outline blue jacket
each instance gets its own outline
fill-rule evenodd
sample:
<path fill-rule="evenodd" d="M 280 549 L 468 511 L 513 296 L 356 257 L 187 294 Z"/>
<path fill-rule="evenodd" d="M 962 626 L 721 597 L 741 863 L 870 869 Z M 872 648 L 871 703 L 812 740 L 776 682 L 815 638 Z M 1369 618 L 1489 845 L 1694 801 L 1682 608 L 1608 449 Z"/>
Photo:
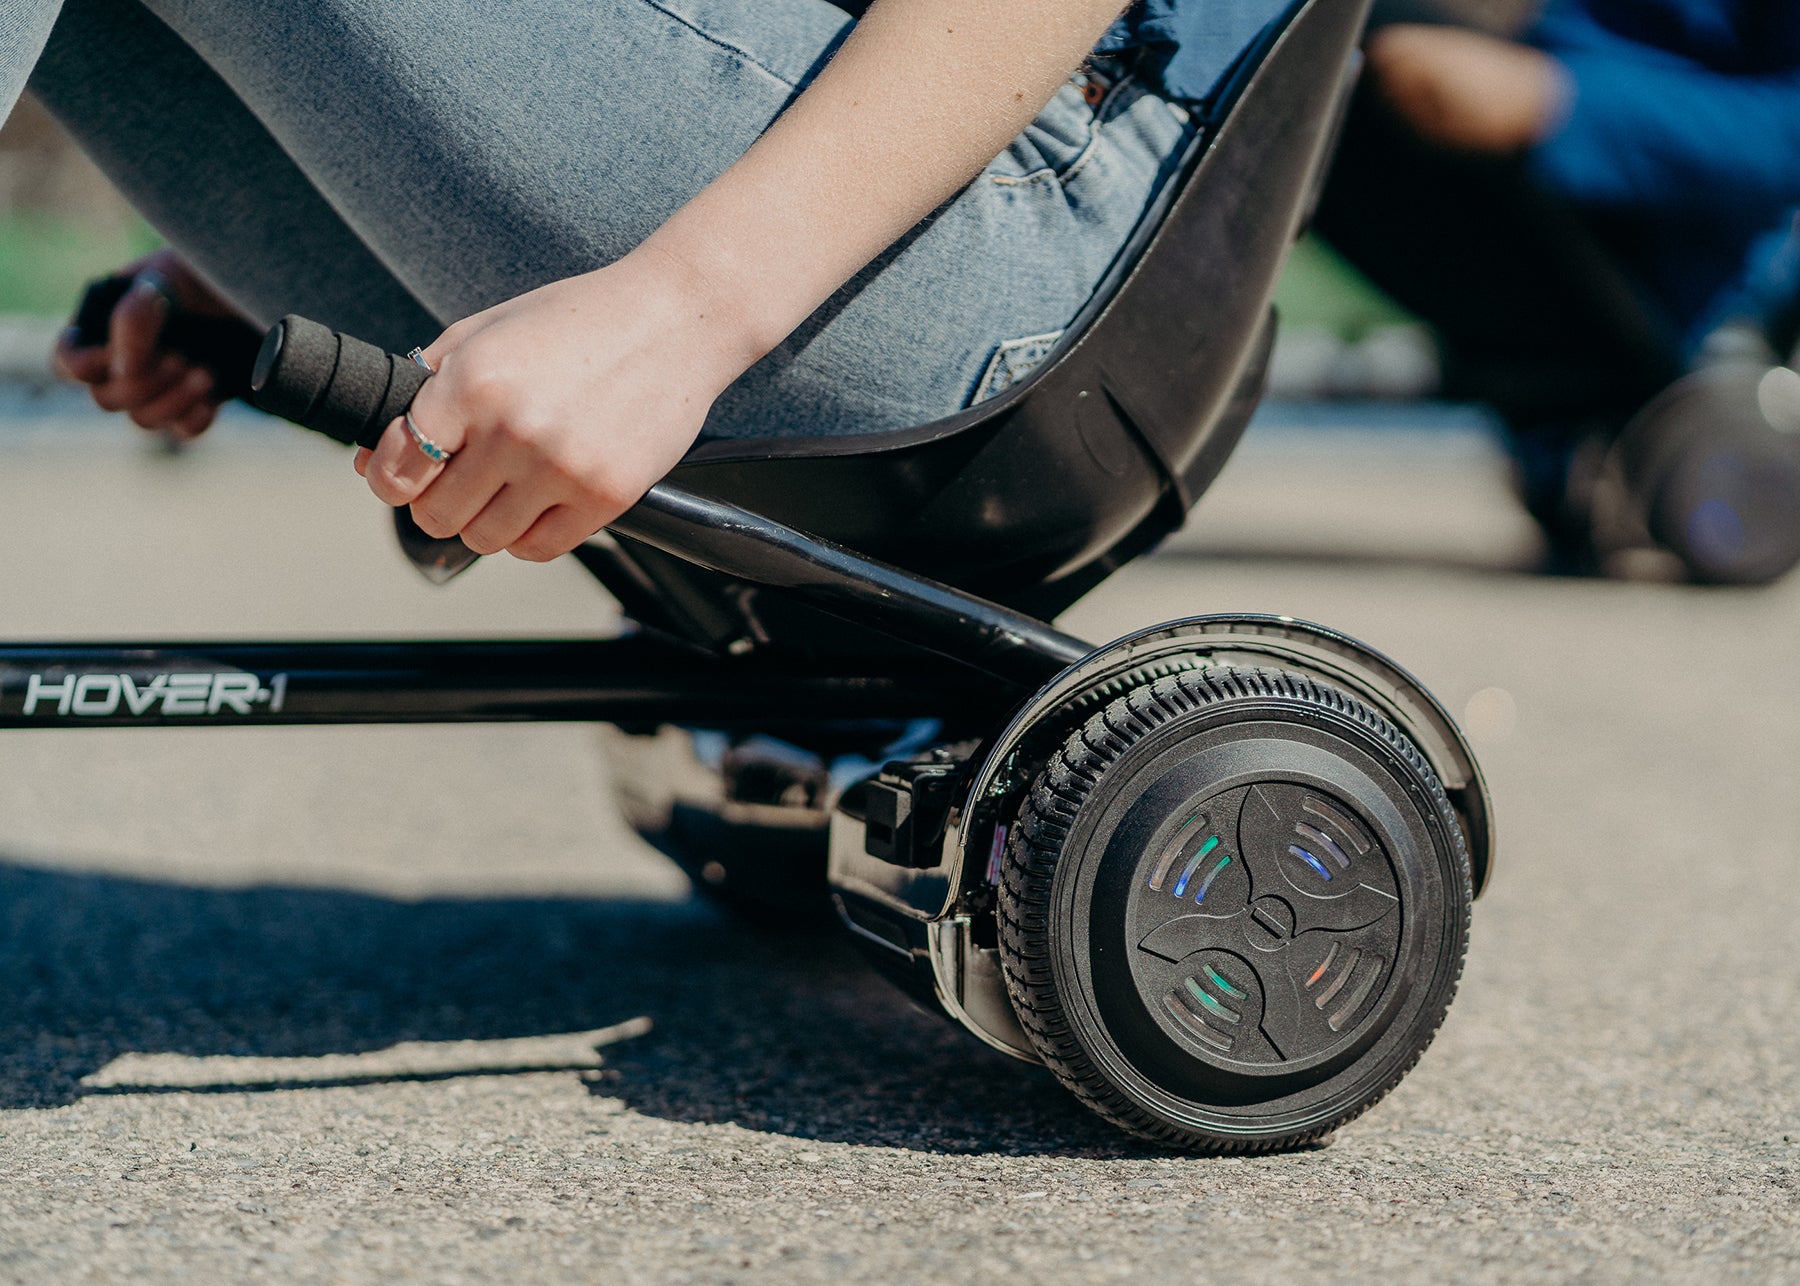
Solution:
<path fill-rule="evenodd" d="M 1625 252 L 1694 339 L 1730 313 L 1755 312 L 1762 297 L 1779 296 L 1800 282 L 1771 282 L 1770 272 L 1792 274 L 1793 255 L 1778 252 L 1800 204 L 1800 6 L 1785 0 L 1552 0 L 1529 38 L 1568 67 L 1572 91 L 1559 126 L 1535 148 L 1530 161 L 1545 184 L 1583 206 L 1624 213 L 1634 229 Z"/>

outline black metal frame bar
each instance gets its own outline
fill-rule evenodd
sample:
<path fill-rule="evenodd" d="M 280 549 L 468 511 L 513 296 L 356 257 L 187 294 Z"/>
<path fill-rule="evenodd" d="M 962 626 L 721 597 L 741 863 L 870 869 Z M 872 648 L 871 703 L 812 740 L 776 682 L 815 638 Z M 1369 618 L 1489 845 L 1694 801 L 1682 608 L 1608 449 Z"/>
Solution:
<path fill-rule="evenodd" d="M 1091 646 L 1032 617 L 838 546 L 737 506 L 665 482 L 654 487 L 608 529 L 708 569 L 781 590 L 814 607 L 1007 681 L 1036 686 L 1093 651 Z"/>
<path fill-rule="evenodd" d="M 898 658 L 870 664 L 760 654 L 716 657 L 650 634 L 613 639 L 556 641 L 44 644 L 0 645 L 0 729 L 546 721 L 588 721 L 639 724 L 686 721 L 712 727 L 766 728 L 868 718 L 997 717 L 1022 695 L 1018 687 L 931 660 Z"/>

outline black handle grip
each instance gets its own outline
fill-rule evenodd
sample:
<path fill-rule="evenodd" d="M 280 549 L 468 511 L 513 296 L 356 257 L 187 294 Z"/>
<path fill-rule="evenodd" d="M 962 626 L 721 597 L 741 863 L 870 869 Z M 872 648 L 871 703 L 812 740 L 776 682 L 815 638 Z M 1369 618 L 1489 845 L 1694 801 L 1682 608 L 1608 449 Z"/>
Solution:
<path fill-rule="evenodd" d="M 291 314 L 277 323 L 265 336 L 250 379 L 251 402 L 260 409 L 347 444 L 374 448 L 387 425 L 406 410 L 431 373 L 411 360 Z"/>
<path fill-rule="evenodd" d="M 223 397 L 247 397 L 250 391 L 251 375 L 261 337 L 257 329 L 237 318 L 207 316 L 174 308 L 168 314 L 159 337 L 159 345 L 212 372 L 216 388 Z M 112 276 L 89 283 L 71 321 L 72 343 L 77 347 L 99 347 L 108 343 L 112 313 L 135 280 L 128 276 Z"/>

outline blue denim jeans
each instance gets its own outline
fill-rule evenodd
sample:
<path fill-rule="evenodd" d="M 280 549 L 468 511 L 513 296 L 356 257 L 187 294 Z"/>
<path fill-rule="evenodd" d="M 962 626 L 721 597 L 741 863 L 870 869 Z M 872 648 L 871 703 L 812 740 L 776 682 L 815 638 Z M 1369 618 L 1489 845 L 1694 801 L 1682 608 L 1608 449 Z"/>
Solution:
<path fill-rule="evenodd" d="M 447 322 L 544 283 L 621 257 L 748 148 L 833 53 L 850 20 L 823 0 L 532 0 L 475 6 L 459 0 L 66 0 L 0 0 L 0 107 L 8 106 L 25 80 L 153 224 L 255 320 L 298 311 L 398 350 L 428 340 Z M 963 190 L 868 267 L 721 397 L 707 426 L 713 437 L 875 432 L 930 421 L 994 393 L 1029 370 L 1090 296 L 1170 170 L 1191 128 L 1183 112 L 1133 81 L 1127 63 L 1103 62 L 1062 88 L 1035 122 Z"/>

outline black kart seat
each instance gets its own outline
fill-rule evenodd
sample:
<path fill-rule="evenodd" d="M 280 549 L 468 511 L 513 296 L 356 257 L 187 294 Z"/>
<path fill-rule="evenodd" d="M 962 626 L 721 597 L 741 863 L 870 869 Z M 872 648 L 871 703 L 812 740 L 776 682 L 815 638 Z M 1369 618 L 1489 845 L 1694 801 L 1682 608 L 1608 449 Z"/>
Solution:
<path fill-rule="evenodd" d="M 1274 328 L 1270 300 L 1286 254 L 1309 215 L 1331 144 L 1367 8 L 1366 0 L 1298 0 L 1239 61 L 1182 164 L 1103 286 L 1046 362 L 1025 381 L 970 410 L 914 429 L 861 436 L 712 441 L 699 446 L 675 469 L 671 480 L 900 566 L 1048 617 L 1062 610 L 1116 567 L 1175 529 L 1224 464 L 1260 396 Z M 646 547 L 623 541 L 622 555 L 666 597 L 718 601 L 718 580 Z M 589 564 L 610 583 L 618 578 L 595 557 Z"/>

